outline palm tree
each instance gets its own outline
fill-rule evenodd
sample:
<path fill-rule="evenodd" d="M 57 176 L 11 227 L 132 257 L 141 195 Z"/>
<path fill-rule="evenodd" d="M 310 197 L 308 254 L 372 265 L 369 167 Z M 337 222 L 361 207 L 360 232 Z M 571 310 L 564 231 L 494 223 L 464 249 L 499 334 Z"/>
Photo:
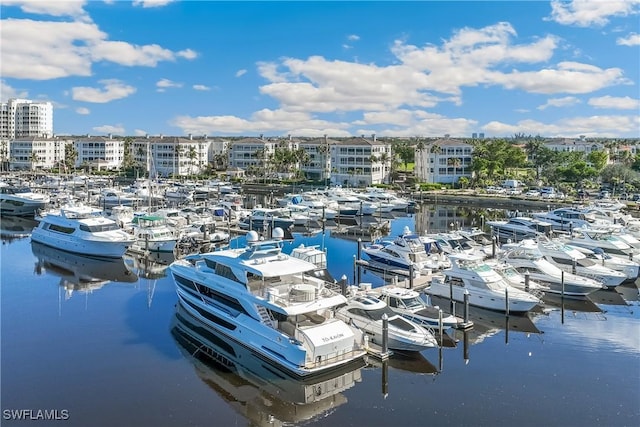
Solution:
<path fill-rule="evenodd" d="M 73 167 L 74 171 L 75 169 L 75 165 L 78 157 L 78 153 L 73 143 L 69 143 L 65 145 L 65 152 L 64 156 L 65 166 L 68 167 Z"/>
<path fill-rule="evenodd" d="M 187 157 L 188 157 L 190 161 L 191 171 L 192 176 L 194 173 L 195 159 L 197 156 L 197 152 L 195 146 L 191 145 L 190 145 L 188 149 Z"/>

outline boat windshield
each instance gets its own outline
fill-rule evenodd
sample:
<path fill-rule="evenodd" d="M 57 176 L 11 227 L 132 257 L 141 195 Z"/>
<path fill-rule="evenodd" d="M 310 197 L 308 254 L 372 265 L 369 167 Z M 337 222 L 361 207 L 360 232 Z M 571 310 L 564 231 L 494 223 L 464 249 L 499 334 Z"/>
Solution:
<path fill-rule="evenodd" d="M 425 305 L 419 297 L 412 297 L 408 298 L 402 298 L 401 300 L 405 307 L 409 309 L 423 308 Z"/>
<path fill-rule="evenodd" d="M 80 224 L 80 230 L 87 232 L 93 233 L 100 232 L 104 232 L 118 230 L 121 228 L 114 221 L 113 223 L 99 224 L 88 225 L 86 224 Z"/>

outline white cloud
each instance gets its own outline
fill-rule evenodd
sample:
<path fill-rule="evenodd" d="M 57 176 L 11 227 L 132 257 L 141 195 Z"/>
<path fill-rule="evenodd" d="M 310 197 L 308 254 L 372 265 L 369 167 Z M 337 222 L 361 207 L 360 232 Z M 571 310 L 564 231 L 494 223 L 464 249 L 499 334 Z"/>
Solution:
<path fill-rule="evenodd" d="M 352 41 L 356 41 L 360 40 L 360 36 L 359 36 L 355 34 L 352 34 L 347 36 L 347 40 Z"/>
<path fill-rule="evenodd" d="M 197 52 L 191 49 L 184 49 L 186 50 L 177 51 L 176 56 L 184 58 L 190 60 L 192 60 L 198 57 L 199 55 Z"/>
<path fill-rule="evenodd" d="M 160 61 L 176 61 L 177 57 L 189 59 L 197 58 L 197 53 L 189 49 L 177 52 L 166 49 L 156 44 L 144 45 L 136 45 L 121 41 L 110 41 L 107 34 L 101 31 L 95 23 L 87 22 L 36 21 L 27 19 L 5 19 L 1 21 L 0 43 L 3 47 L 0 51 L 0 72 L 3 76 L 25 79 L 44 80 L 72 76 L 90 76 L 92 72 L 92 63 L 99 61 L 107 61 L 127 66 L 148 66 L 155 67 Z"/>
<path fill-rule="evenodd" d="M 602 26 L 606 25 L 611 17 L 626 16 L 633 14 L 638 13 L 639 0 L 608 0 L 604 1 L 582 0 L 575 0 L 568 2 L 557 0 L 552 0 L 551 5 L 551 16 L 545 20 L 551 20 L 563 25 L 573 25 L 581 27 L 598 26 Z"/>
<path fill-rule="evenodd" d="M 183 83 L 175 82 L 165 78 L 163 78 L 156 83 L 157 90 L 158 92 L 162 92 L 166 91 L 167 88 L 179 88 L 183 86 Z"/>
<path fill-rule="evenodd" d="M 192 86 L 194 90 L 201 91 L 207 91 L 211 90 L 211 88 L 207 86 L 199 84 L 196 84 Z"/>
<path fill-rule="evenodd" d="M 78 107 L 75 111 L 77 112 L 75 113 L 82 115 L 86 115 L 90 114 L 90 110 L 88 108 L 84 107 Z"/>
<path fill-rule="evenodd" d="M 83 8 L 87 2 L 78 0 L 70 1 L 44 1 L 22 0 L 2 0 L 2 7 L 11 6 L 18 6 L 22 11 L 26 13 L 47 15 L 59 17 L 68 16 L 81 20 L 90 21 L 90 19 Z"/>
<path fill-rule="evenodd" d="M 144 136 L 149 134 L 150 133 L 144 130 L 139 129 L 135 129 L 134 131 L 134 135 L 139 136 Z"/>
<path fill-rule="evenodd" d="M 13 98 L 28 98 L 28 92 L 26 91 L 16 89 L 7 84 L 4 79 L 0 79 L 0 102 L 4 103 L 8 101 L 8 99 Z"/>
<path fill-rule="evenodd" d="M 340 129 L 348 134 L 348 123 L 337 123 L 316 119 L 306 113 L 277 110 L 263 109 L 252 114 L 249 120 L 233 116 L 203 116 L 197 117 L 179 116 L 170 121 L 171 125 L 182 129 L 183 133 L 204 134 L 226 133 L 235 134 L 245 134 L 253 132 L 277 132 L 304 135 L 308 134 L 299 133 L 301 129 L 313 129 L 317 132 L 329 129 Z"/>
<path fill-rule="evenodd" d="M 245 69 L 241 69 L 239 70 L 235 73 L 235 77 L 240 77 L 247 73 L 247 70 Z"/>
<path fill-rule="evenodd" d="M 72 100 L 95 103 L 106 103 L 115 100 L 125 98 L 136 92 L 136 88 L 128 85 L 116 79 L 98 81 L 104 86 L 104 89 L 88 87 L 76 87 L 72 88 Z"/>
<path fill-rule="evenodd" d="M 506 89 L 520 89 L 532 93 L 550 94 L 561 93 L 583 94 L 599 90 L 610 86 L 622 84 L 630 84 L 629 80 L 623 77 L 623 71 L 619 68 L 602 69 L 598 67 L 574 62 L 560 62 L 557 67 L 524 72 L 514 71 L 508 74 L 496 75 L 494 80 L 501 83 Z"/>
<path fill-rule="evenodd" d="M 132 2 L 133 6 L 140 6 L 144 8 L 162 7 L 176 0 L 136 0 Z"/>
<path fill-rule="evenodd" d="M 622 37 L 617 39 L 616 42 L 617 45 L 630 46 L 636 46 L 640 45 L 640 34 L 636 33 L 631 33 L 626 37 L 622 38 Z"/>
<path fill-rule="evenodd" d="M 627 97 L 620 97 L 605 96 L 601 97 L 595 97 L 589 99 L 588 104 L 596 108 L 620 109 L 629 110 L 638 110 L 640 106 L 640 100 Z"/>
<path fill-rule="evenodd" d="M 569 97 L 558 98 L 554 98 L 548 99 L 546 103 L 537 107 L 538 110 L 543 110 L 549 107 L 565 107 L 575 105 L 581 102 L 579 99 L 575 97 L 567 96 Z"/>
<path fill-rule="evenodd" d="M 486 134 L 496 136 L 508 136 L 517 133 L 534 134 L 544 135 L 550 137 L 569 137 L 573 138 L 582 135 L 590 137 L 617 137 L 624 135 L 637 136 L 637 131 L 640 126 L 640 116 L 591 116 L 589 117 L 579 117 L 565 118 L 553 123 L 544 123 L 534 120 L 523 120 L 513 124 L 504 123 L 497 121 L 493 121 L 481 127 Z"/>
<path fill-rule="evenodd" d="M 110 125 L 104 125 L 91 128 L 96 131 L 104 134 L 123 135 L 125 134 L 125 128 L 121 125 L 119 124 L 114 126 Z"/>

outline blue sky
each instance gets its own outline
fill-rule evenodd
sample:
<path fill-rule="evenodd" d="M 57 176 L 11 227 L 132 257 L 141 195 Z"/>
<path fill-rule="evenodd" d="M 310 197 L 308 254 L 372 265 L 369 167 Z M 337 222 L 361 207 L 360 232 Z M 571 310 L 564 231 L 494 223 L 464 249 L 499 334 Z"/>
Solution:
<path fill-rule="evenodd" d="M 474 132 L 497 137 L 510 137 L 517 133 L 555 137 L 640 137 L 640 0 L 612 1 L 507 1 L 343 2 L 73 1 L 35 1 L 1 0 L 0 80 L 2 102 L 13 96 L 53 102 L 55 134 L 173 135 L 248 136 L 352 136 L 360 134 L 401 137 L 470 136 Z"/>

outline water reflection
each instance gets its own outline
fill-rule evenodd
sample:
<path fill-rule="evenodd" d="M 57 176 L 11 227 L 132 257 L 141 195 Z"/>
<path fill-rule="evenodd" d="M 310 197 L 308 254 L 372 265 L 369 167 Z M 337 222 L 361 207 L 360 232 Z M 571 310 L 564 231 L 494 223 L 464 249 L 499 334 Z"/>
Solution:
<path fill-rule="evenodd" d="M 38 226 L 38 222 L 33 219 L 13 216 L 0 216 L 0 237 L 3 242 L 9 242 L 13 240 L 29 237 L 34 227 Z"/>
<path fill-rule="evenodd" d="M 151 252 L 147 253 L 141 252 L 132 252 L 128 251 L 123 257 L 126 264 L 142 278 L 151 279 L 158 279 L 166 276 L 166 271 L 168 267 L 175 259 L 175 255 L 170 252 Z"/>
<path fill-rule="evenodd" d="M 178 303 L 171 327 L 171 334 L 186 358 L 192 362 L 199 377 L 253 425 L 260 426 L 274 426 L 296 424 L 307 422 L 326 417 L 337 407 L 346 403 L 348 399 L 341 393 L 361 381 L 361 370 L 364 366 L 364 361 L 360 360 L 356 364 L 342 370 L 313 379 L 307 380 L 296 379 L 287 375 L 276 366 L 268 363 L 256 356 L 244 347 L 226 338 L 203 324 L 192 316 Z"/>
<path fill-rule="evenodd" d="M 37 258 L 34 270 L 35 274 L 40 275 L 46 273 L 52 274 L 60 277 L 60 284 L 66 291 L 67 298 L 71 297 L 72 293 L 76 291 L 89 292 L 98 289 L 111 282 L 134 283 L 138 281 L 138 276 L 128 268 L 122 259 L 88 257 L 68 252 L 35 242 L 31 242 L 32 252 Z"/>

